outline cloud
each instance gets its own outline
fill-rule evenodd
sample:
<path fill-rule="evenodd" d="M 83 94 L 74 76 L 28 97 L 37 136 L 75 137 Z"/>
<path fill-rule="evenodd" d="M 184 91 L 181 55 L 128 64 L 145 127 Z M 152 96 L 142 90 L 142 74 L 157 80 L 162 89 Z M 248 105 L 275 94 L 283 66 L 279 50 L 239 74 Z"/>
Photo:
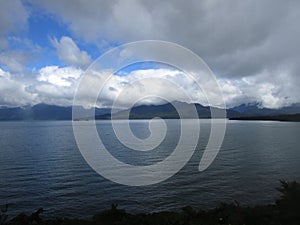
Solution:
<path fill-rule="evenodd" d="M 74 94 L 79 80 L 83 72 L 80 68 L 69 67 L 47 66 L 40 69 L 37 76 L 36 81 L 33 85 L 30 86 L 30 91 L 37 94 L 38 101 L 48 104 L 68 106 L 72 105 L 73 101 Z"/>
<path fill-rule="evenodd" d="M 7 68 L 10 72 L 15 73 L 22 74 L 24 71 L 26 64 L 32 60 L 33 58 L 33 56 L 27 52 L 23 51 L 15 50 L 7 50 L 0 53 L 0 65 L 2 65 Z"/>
<path fill-rule="evenodd" d="M 120 42 L 136 41 L 142 39 L 161 39 L 178 43 L 191 49 L 203 58 L 220 79 L 227 79 L 236 85 L 243 85 L 242 79 L 248 77 L 257 81 L 256 85 L 266 88 L 270 95 L 281 94 L 283 92 L 276 92 L 275 89 L 286 90 L 293 90 L 297 88 L 294 84 L 274 83 L 273 77 L 280 77 L 285 72 L 287 82 L 292 81 L 299 85 L 300 61 L 300 44 L 299 39 L 300 33 L 299 16 L 300 1 L 260 0 L 249 0 L 241 1 L 235 0 L 223 1 L 211 0 L 183 2 L 179 0 L 161 2 L 157 0 L 153 2 L 132 0 L 125 2 L 120 0 L 110 1 L 99 1 L 93 0 L 86 4 L 80 0 L 73 1 L 71 6 L 67 0 L 55 1 L 31 0 L 35 3 L 40 5 L 50 12 L 59 16 L 69 27 L 77 37 L 87 41 L 97 42 L 104 39 L 113 40 Z M 283 91 L 288 99 L 296 99 L 293 92 Z M 266 105 L 276 105 L 280 101 L 269 98 L 262 101 L 274 102 Z M 261 82 L 260 78 L 262 73 L 266 74 Z M 263 86 L 264 82 L 273 85 Z M 252 99 L 258 99 L 255 94 Z"/>
<path fill-rule="evenodd" d="M 97 104 L 98 107 L 111 107 L 114 103 L 117 108 L 125 108 L 131 106 L 134 102 L 138 100 L 137 104 L 162 104 L 164 98 L 170 101 L 179 101 L 199 103 L 207 105 L 205 91 L 213 91 L 215 87 L 210 82 L 202 83 L 206 89 L 202 91 L 192 79 L 181 71 L 165 68 L 160 68 L 156 69 L 140 69 L 132 71 L 126 74 L 111 76 L 109 80 L 106 80 L 110 72 L 108 71 L 95 72 L 84 85 L 84 89 L 81 101 L 84 106 L 91 106 L 90 100 L 92 96 L 97 95 L 102 84 L 106 83 L 99 96 Z M 17 106 L 29 104 L 45 103 L 50 104 L 68 106 L 72 105 L 76 89 L 79 81 L 84 73 L 81 69 L 73 67 L 46 66 L 42 68 L 35 75 L 31 74 L 32 79 L 30 80 L 13 75 L 0 69 L 0 105 Z M 289 105 L 300 101 L 298 88 L 300 84 L 298 80 L 284 72 L 274 75 L 270 81 L 268 73 L 264 72 L 254 76 L 237 79 L 230 79 L 226 78 L 218 80 L 226 102 L 228 107 L 250 102 L 261 102 L 263 107 L 276 108 Z M 215 96 L 214 102 L 220 101 L 219 96 Z M 281 85 L 284 81 L 285 85 Z"/>
<path fill-rule="evenodd" d="M 107 82 L 100 94 L 100 103 L 105 104 L 105 106 L 110 106 L 113 104 L 118 107 L 127 107 L 132 105 L 137 100 L 136 104 L 161 104 L 165 102 L 161 99 L 167 99 L 170 101 L 197 102 L 205 102 L 205 97 L 193 80 L 180 71 L 168 69 L 148 69 L 135 70 L 124 76 L 112 76 Z M 187 94 L 190 98 L 186 98 Z"/>
<path fill-rule="evenodd" d="M 13 0 L 9 1 L 1 1 L 0 4 L 0 68 L 7 69 L 13 73 L 17 73 L 21 74 L 24 69 L 26 64 L 32 59 L 31 54 L 27 53 L 27 52 L 16 49 L 11 49 L 10 46 L 11 39 L 10 35 L 13 34 L 15 35 L 20 33 L 28 28 L 28 23 L 29 13 L 20 0 Z"/>
<path fill-rule="evenodd" d="M 208 0 L 199 1 L 195 0 L 184 2 L 179 0 L 163 1 L 131 0 L 127 1 L 115 0 L 110 1 L 100 0 L 90 0 L 88 4 L 82 0 L 66 1 L 29 0 L 33 7 L 40 7 L 66 25 L 71 32 L 69 37 L 53 38 L 52 43 L 56 49 L 59 59 L 63 61 L 66 67 L 62 68 L 49 66 L 41 69 L 30 87 L 25 87 L 43 97 L 43 101 L 50 101 L 51 92 L 56 93 L 53 97 L 61 96 L 62 104 L 69 102 L 71 90 L 79 78 L 69 74 L 76 74 L 72 69 L 81 71 L 92 61 L 87 52 L 80 50 L 74 40 L 82 42 L 91 42 L 99 46 L 107 40 L 117 43 L 121 43 L 143 39 L 159 39 L 175 42 L 189 48 L 203 58 L 217 76 L 223 90 L 226 103 L 230 106 L 253 101 L 258 101 L 268 107 L 278 107 L 299 102 L 300 68 L 300 44 L 299 40 L 300 32 L 300 26 L 299 1 L 261 0 L 230 0 L 226 1 Z M 27 26 L 28 13 L 20 0 L 1 1 L 0 14 L 0 48 L 9 47 L 3 36 L 11 32 L 17 32 Z M 28 56 L 18 51 L 2 51 L 0 55 L 1 66 L 12 74 L 24 72 L 24 64 L 28 63 Z M 110 104 L 112 98 L 118 94 L 123 86 L 135 79 L 133 73 L 125 77 L 114 78 L 106 93 L 106 103 Z M 178 82 L 187 90 L 192 91 L 193 85 L 179 75 L 174 75 L 170 72 L 152 71 L 155 76 Z M 139 95 L 143 88 L 147 91 L 148 85 L 138 81 L 132 89 Z M 160 94 L 164 91 L 155 82 L 148 87 Z M 194 93 L 194 101 L 204 100 Z M 128 96 L 134 95 L 128 86 Z M 144 74 L 149 72 L 140 70 L 136 72 Z M 65 99 L 59 91 L 67 95 Z M 179 98 L 183 96 L 173 95 Z"/>
<path fill-rule="evenodd" d="M 60 68 L 57 66 L 48 66 L 41 68 L 39 71 L 39 75 L 37 79 L 38 81 L 42 81 L 47 82 L 54 85 L 62 87 L 70 87 L 74 82 L 76 80 L 81 76 L 82 72 L 81 70 L 70 67 Z"/>
<path fill-rule="evenodd" d="M 169 41 L 173 41 L 186 46 L 197 52 L 198 54 L 221 68 L 222 64 L 221 59 L 213 60 L 217 57 L 231 56 L 233 61 L 240 58 L 239 53 L 243 51 L 260 51 L 260 47 L 266 48 L 266 55 L 272 56 L 268 45 L 272 45 L 274 51 L 287 49 L 287 46 L 281 44 L 286 43 L 290 46 L 294 44 L 298 45 L 297 36 L 299 36 L 298 20 L 300 16 L 298 10 L 300 3 L 296 1 L 287 3 L 279 0 L 254 0 L 238 1 L 234 0 L 224 1 L 208 0 L 183 2 L 179 0 L 171 1 L 155 1 L 151 4 L 147 1 L 141 1 L 131 0 L 126 2 L 122 1 L 102 1 L 92 0 L 87 4 L 80 0 L 75 0 L 71 6 L 67 0 L 53 1 L 39 0 L 34 2 L 43 6 L 50 11 L 60 16 L 77 36 L 90 41 L 97 40 L 101 37 L 123 42 L 141 39 L 163 39 Z M 240 59 L 236 63 L 245 63 Z M 232 68 L 228 73 L 235 72 Z M 291 38 L 291 43 L 285 42 Z"/>
<path fill-rule="evenodd" d="M 119 76 L 115 75 L 106 80 L 107 76 L 111 73 L 108 71 L 95 72 L 96 76 L 91 76 L 85 84 L 84 89 L 82 103 L 86 107 L 91 106 L 90 98 L 98 94 L 99 89 L 103 83 L 106 83 L 99 96 L 97 104 L 98 107 L 111 107 L 114 103 L 117 108 L 125 108 L 131 106 L 135 100 L 139 100 L 137 104 L 163 104 L 162 98 L 170 99 L 168 101 L 176 101 L 201 102 L 205 101 L 205 97 L 191 78 L 185 75 L 180 71 L 168 69 L 145 69 L 132 71 L 126 75 Z M 21 79 L 17 76 L 14 76 L 8 72 L 0 70 L 0 91 L 5 94 L 0 97 L 0 105 L 21 105 L 42 103 L 67 106 L 72 105 L 75 92 L 79 81 L 83 74 L 81 69 L 69 67 L 47 66 L 40 69 L 32 80 Z M 186 99 L 186 95 L 190 95 L 190 99 Z"/>
<path fill-rule="evenodd" d="M 212 92 L 216 88 L 213 83 L 202 81 L 203 90 L 188 76 L 181 71 L 169 69 L 148 69 L 144 70 L 136 70 L 129 73 L 125 76 L 113 76 L 107 82 L 100 95 L 100 103 L 104 106 L 111 106 L 115 100 L 116 106 L 122 107 L 126 107 L 132 104 L 136 100 L 140 100 L 137 104 L 162 104 L 163 102 L 161 98 L 165 98 L 171 101 L 180 101 L 198 103 L 206 105 L 211 105 L 207 101 L 206 97 L 207 91 Z M 254 102 L 260 102 L 263 107 L 272 108 L 278 108 L 290 105 L 294 103 L 300 102 L 300 98 L 298 94 L 298 88 L 300 84 L 298 80 L 284 72 L 274 75 L 271 81 L 267 72 L 263 72 L 255 76 L 236 79 L 217 79 L 223 94 L 224 99 L 228 107 L 232 107 L 240 104 Z M 96 80 L 91 80 L 87 90 L 90 94 L 97 93 L 99 85 L 104 82 L 101 78 L 101 73 Z M 222 105 L 222 99 L 218 96 L 213 96 L 213 102 L 217 105 Z M 158 97 L 142 98 L 146 96 L 156 96 Z M 187 99 L 186 95 L 190 96 Z"/>
<path fill-rule="evenodd" d="M 59 41 L 55 38 L 51 40 L 55 48 L 56 48 L 59 59 L 61 60 L 68 65 L 72 66 L 76 66 L 82 68 L 86 68 L 91 62 L 91 58 L 86 51 L 81 51 L 73 40 L 69 37 L 63 36 Z"/>
<path fill-rule="evenodd" d="M 11 106 L 9 107 L 16 106 L 25 105 L 29 103 L 34 103 L 35 94 L 27 92 L 26 87 L 27 85 L 23 82 L 22 81 L 15 78 L 8 72 L 3 71 L 0 67 L 0 106 Z"/>
<path fill-rule="evenodd" d="M 298 88 L 300 84 L 299 80 L 293 76 L 283 71 L 281 73 L 277 73 L 272 75 L 272 80 L 267 72 L 263 72 L 255 76 L 248 77 L 237 79 L 220 79 L 219 83 L 222 89 L 225 101 L 229 107 L 239 105 L 244 103 L 259 102 L 263 107 L 270 108 L 278 108 L 291 105 L 291 104 L 300 102 L 299 90 Z"/>
<path fill-rule="evenodd" d="M 11 0 L 9 1 L 1 1 L 0 6 L 0 50 L 8 47 L 8 44 L 4 36 L 5 35 L 11 32 L 18 32 L 23 29 L 27 27 L 27 20 L 29 16 L 28 12 L 25 8 L 20 0 Z"/>
<path fill-rule="evenodd" d="M 98 96 L 97 107 L 110 107 L 113 105 L 118 108 L 128 108 L 134 103 L 138 105 L 147 104 L 162 104 L 168 101 L 179 101 L 191 103 L 200 103 L 206 105 L 222 105 L 222 97 L 209 93 L 213 102 L 208 102 L 206 98 L 207 92 L 214 92 L 215 88 L 215 84 L 209 81 L 202 80 L 200 88 L 192 78 L 181 71 L 174 69 L 158 68 L 160 69 L 139 69 L 120 75 L 110 76 L 110 72 L 104 71 L 99 72 L 95 71 L 91 71 L 88 79 L 83 81 L 81 92 L 80 101 L 83 106 L 87 107 L 94 103 L 88 101 L 94 97 L 92 96 Z M 99 94 L 100 88 L 105 82 L 105 85 Z M 238 92 L 233 92 L 232 95 L 235 96 Z"/>
<path fill-rule="evenodd" d="M 60 68 L 57 66 L 47 66 L 37 71 L 37 74 L 33 73 L 29 75 L 31 79 L 22 76 L 18 76 L 4 70 L 0 69 L 0 106 L 17 106 L 32 105 L 40 103 L 68 106 L 72 105 L 74 93 L 79 79 L 82 73 L 82 69 L 77 69 L 73 67 L 68 67 Z"/>
<path fill-rule="evenodd" d="M 120 1 L 90 0 L 87 5 L 85 1 L 79 0 L 74 0 L 71 5 L 65 0 L 62 1 L 32 0 L 32 2 L 45 8 L 50 12 L 60 16 L 63 21 L 68 24 L 73 33 L 87 41 L 99 40 L 99 38 L 105 38 L 109 40 L 113 39 L 114 41 L 135 40 L 150 35 L 156 35 L 162 30 L 160 24 L 164 24 L 164 21 L 159 19 L 165 19 L 161 13 L 168 9 L 172 4 L 168 3 L 150 4 L 145 1 L 130 0 L 126 2 Z M 152 11 L 149 10 L 148 6 L 160 5 Z"/>

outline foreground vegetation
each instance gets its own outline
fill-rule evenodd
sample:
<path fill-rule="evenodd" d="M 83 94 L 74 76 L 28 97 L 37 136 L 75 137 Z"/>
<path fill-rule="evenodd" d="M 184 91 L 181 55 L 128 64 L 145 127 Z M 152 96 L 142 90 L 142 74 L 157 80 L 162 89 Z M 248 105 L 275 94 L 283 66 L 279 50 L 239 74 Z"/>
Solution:
<path fill-rule="evenodd" d="M 98 213 L 90 220 L 68 219 L 42 220 L 43 209 L 40 209 L 30 215 L 21 214 L 12 219 L 9 220 L 6 214 L 7 208 L 2 209 L 0 220 L 2 225 L 26 225 L 33 224 L 56 225 L 219 225 L 223 224 L 230 225 L 289 225 L 300 225 L 300 184 L 296 182 L 289 182 L 281 181 L 281 186 L 277 190 L 281 192 L 281 197 L 274 204 L 251 207 L 241 207 L 238 202 L 227 204 L 223 203 L 214 209 L 205 211 L 201 210 L 195 210 L 190 207 L 184 207 L 180 212 L 163 212 L 144 214 L 132 214 L 128 213 L 124 210 L 117 208 L 117 205 L 113 204 L 110 210 L 106 210 Z"/>

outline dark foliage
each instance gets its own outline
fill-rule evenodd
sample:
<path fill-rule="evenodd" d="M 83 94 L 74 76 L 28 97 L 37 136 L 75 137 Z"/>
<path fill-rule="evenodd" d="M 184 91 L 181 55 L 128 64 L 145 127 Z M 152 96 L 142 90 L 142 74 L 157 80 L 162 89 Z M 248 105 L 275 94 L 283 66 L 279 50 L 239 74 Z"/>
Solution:
<path fill-rule="evenodd" d="M 281 181 L 281 187 L 277 189 L 282 193 L 282 194 L 281 198 L 276 202 L 277 207 L 278 205 L 279 214 L 279 218 L 282 224 L 285 223 L 285 224 L 294 225 L 299 225 L 300 223 L 300 184 L 296 182 L 289 182 Z"/>

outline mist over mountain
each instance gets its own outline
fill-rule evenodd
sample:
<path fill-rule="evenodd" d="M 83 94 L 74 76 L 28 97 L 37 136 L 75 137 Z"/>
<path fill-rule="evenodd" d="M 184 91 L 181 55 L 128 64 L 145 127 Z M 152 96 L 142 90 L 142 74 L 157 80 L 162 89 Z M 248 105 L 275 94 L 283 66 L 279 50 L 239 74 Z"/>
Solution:
<path fill-rule="evenodd" d="M 255 103 L 244 104 L 231 108 L 231 110 L 238 112 L 242 115 L 240 116 L 271 116 L 283 114 L 293 114 L 300 113 L 300 103 L 293 104 L 289 106 L 284 107 L 277 109 L 262 108 L 260 103 L 254 102 Z"/>

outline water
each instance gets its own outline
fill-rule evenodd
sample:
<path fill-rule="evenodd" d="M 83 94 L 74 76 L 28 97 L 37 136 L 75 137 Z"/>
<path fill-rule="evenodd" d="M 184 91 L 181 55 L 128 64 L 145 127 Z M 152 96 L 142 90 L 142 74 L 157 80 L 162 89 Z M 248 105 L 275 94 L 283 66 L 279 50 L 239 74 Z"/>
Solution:
<path fill-rule="evenodd" d="M 165 210 L 177 210 L 186 205 L 204 209 L 213 208 L 221 202 L 230 202 L 237 200 L 243 205 L 249 205 L 273 203 L 279 195 L 275 189 L 279 184 L 279 179 L 300 181 L 300 151 L 299 144 L 300 123 L 282 122 L 228 121 L 226 135 L 221 150 L 213 164 L 205 172 L 198 172 L 198 165 L 207 142 L 210 127 L 209 120 L 201 120 L 201 133 L 198 145 L 194 155 L 185 167 L 173 177 L 161 183 L 144 187 L 132 187 L 116 184 L 101 177 L 88 166 L 81 155 L 76 145 L 70 121 L 0 122 L 0 204 L 10 203 L 8 214 L 15 215 L 22 212 L 30 213 L 42 206 L 46 211 L 44 215 L 49 218 L 62 216 L 69 217 L 89 217 L 99 211 L 110 207 L 111 203 L 118 203 L 120 207 L 130 212 L 151 212 Z M 116 141 L 109 121 L 97 121 L 98 132 L 114 156 L 127 163 L 142 165 L 147 165 L 160 161 L 169 155 L 176 144 L 180 133 L 179 120 L 167 120 L 169 131 L 161 146 L 152 151 L 146 152 L 131 151 Z M 148 121 L 131 121 L 131 128 L 135 134 L 141 138 L 149 136 Z"/>

